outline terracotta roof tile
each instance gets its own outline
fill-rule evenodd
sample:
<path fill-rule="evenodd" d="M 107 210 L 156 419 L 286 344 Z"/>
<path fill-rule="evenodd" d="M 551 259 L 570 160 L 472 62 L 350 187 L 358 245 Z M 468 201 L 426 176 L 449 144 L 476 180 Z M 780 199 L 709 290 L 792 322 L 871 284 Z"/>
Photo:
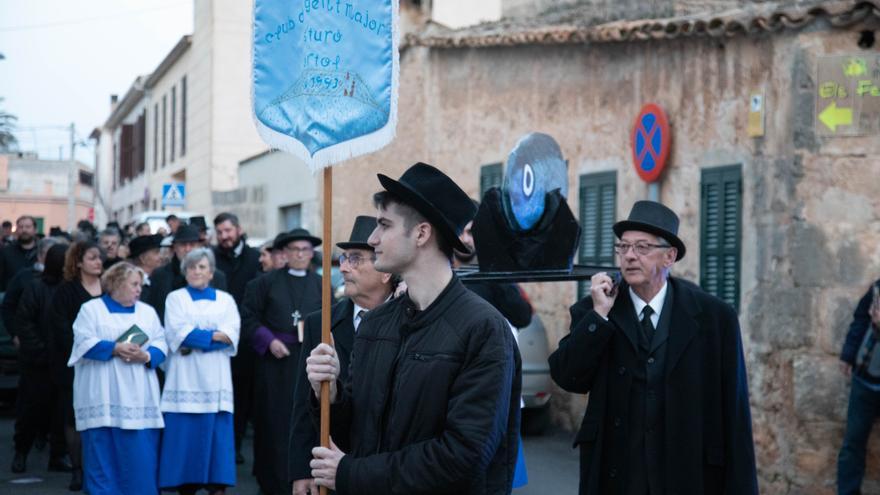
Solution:
<path fill-rule="evenodd" d="M 588 9 L 582 6 L 578 8 L 583 16 L 569 15 L 540 16 L 530 21 L 519 19 L 504 19 L 459 30 L 450 30 L 435 24 L 428 25 L 421 32 L 406 34 L 404 45 L 443 48 L 506 46 L 537 44 L 570 44 L 627 42 L 674 39 L 684 37 L 719 37 L 749 36 L 802 28 L 822 18 L 835 27 L 847 27 L 870 18 L 880 19 L 880 0 L 854 1 L 837 1 L 818 2 L 811 6 L 796 6 L 780 7 L 775 4 L 754 4 L 744 8 L 718 13 L 693 15 L 662 19 L 627 20 L 599 23 L 585 17 Z"/>

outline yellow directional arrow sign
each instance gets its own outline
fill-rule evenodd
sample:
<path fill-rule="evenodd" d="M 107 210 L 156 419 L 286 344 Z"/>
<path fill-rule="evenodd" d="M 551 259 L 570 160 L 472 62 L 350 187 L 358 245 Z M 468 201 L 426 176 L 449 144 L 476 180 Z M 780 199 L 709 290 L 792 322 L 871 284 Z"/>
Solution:
<path fill-rule="evenodd" d="M 852 108 L 847 108 L 837 107 L 835 102 L 833 100 L 819 115 L 820 121 L 833 132 L 836 132 L 837 126 L 846 125 L 851 125 L 853 120 Z"/>

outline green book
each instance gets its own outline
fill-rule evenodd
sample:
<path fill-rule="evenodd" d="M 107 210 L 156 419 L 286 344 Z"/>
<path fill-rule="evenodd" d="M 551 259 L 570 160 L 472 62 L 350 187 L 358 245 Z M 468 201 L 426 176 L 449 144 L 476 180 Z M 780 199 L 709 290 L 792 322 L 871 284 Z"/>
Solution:
<path fill-rule="evenodd" d="M 136 325 L 132 325 L 126 332 L 116 339 L 116 342 L 123 343 L 133 343 L 141 346 L 147 342 L 148 342 L 149 338 L 145 332 Z"/>

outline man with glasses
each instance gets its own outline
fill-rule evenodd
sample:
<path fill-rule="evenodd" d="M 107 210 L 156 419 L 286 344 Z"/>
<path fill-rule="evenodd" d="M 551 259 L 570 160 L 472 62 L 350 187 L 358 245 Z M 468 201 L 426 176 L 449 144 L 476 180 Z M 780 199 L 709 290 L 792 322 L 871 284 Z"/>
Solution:
<path fill-rule="evenodd" d="M 685 246 L 678 236 L 678 216 L 659 202 L 639 201 L 634 205 L 627 220 L 616 223 L 612 228 L 619 240 L 615 246 L 623 280 L 617 285 L 608 273 L 597 273 L 591 280 L 591 295 L 572 306 L 570 334 L 562 339 L 549 359 L 553 380 L 568 392 L 590 394 L 587 410 L 574 442 L 580 447 L 580 494 L 652 495 L 677 493 L 758 494 L 746 373 L 737 314 L 732 307 L 693 284 L 669 275 L 673 265 L 685 256 Z"/>
<path fill-rule="evenodd" d="M 339 357 L 340 376 L 347 376 L 351 352 L 356 334 L 362 319 L 367 313 L 390 299 L 399 279 L 396 275 L 376 271 L 373 263 L 376 257 L 374 250 L 367 242 L 377 223 L 376 217 L 357 216 L 349 240 L 335 245 L 344 251 L 339 258 L 339 265 L 344 281 L 345 299 L 334 305 L 331 311 L 331 330 L 334 346 Z M 289 451 L 289 477 L 293 484 L 293 495 L 317 494 L 318 491 L 311 473 L 312 448 L 319 445 L 315 418 L 311 416 L 310 388 L 306 372 L 306 359 L 313 348 L 321 342 L 321 315 L 319 311 L 306 316 L 303 347 L 299 358 L 296 394 L 292 415 Z M 348 449 L 349 445 L 345 438 L 333 438 L 343 451 Z"/>
<path fill-rule="evenodd" d="M 251 345 L 256 354 L 255 362 L 254 409 L 254 470 L 261 492 L 267 495 L 290 494 L 290 484 L 288 478 L 288 444 L 294 395 L 298 372 L 297 364 L 304 333 L 305 316 L 321 308 L 321 277 L 309 269 L 315 248 L 323 242 L 304 229 L 298 228 L 276 238 L 275 249 L 284 249 L 288 261 L 287 270 L 275 270 L 259 277 L 247 284 L 242 307 L 242 332 L 246 345 Z"/>

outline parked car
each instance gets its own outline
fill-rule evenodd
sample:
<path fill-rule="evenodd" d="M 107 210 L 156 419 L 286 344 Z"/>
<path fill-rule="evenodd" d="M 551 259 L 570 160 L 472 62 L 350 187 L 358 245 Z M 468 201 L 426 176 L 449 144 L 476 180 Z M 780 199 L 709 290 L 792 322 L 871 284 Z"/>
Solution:
<path fill-rule="evenodd" d="M 183 211 L 165 211 L 153 210 L 143 212 L 135 216 L 133 220 L 135 224 L 146 222 L 150 225 L 150 230 L 152 234 L 158 233 L 159 229 L 163 228 L 170 232 L 170 229 L 165 220 L 166 216 L 173 214 L 179 218 L 184 223 L 189 223 L 190 219 L 194 217 L 202 217 L 204 218 L 202 214 L 198 213 Z"/>
<path fill-rule="evenodd" d="M 550 424 L 549 402 L 551 397 L 552 383 L 548 359 L 550 352 L 546 332 L 541 319 L 535 312 L 529 325 L 520 329 L 518 335 L 518 342 L 522 363 L 522 395 L 523 403 L 521 431 L 526 435 L 540 435 L 547 429 Z"/>

